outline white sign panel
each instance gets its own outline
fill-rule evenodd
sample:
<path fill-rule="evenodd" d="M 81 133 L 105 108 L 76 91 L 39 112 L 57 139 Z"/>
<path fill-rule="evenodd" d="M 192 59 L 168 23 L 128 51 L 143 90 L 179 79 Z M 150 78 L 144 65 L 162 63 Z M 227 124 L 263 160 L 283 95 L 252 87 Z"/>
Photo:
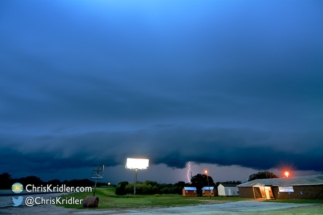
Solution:
<path fill-rule="evenodd" d="M 279 192 L 294 192 L 293 187 L 291 186 L 289 187 L 279 187 Z"/>
<path fill-rule="evenodd" d="M 127 158 L 126 168 L 131 169 L 147 169 L 149 165 L 149 160 L 147 159 L 143 159 L 131 158 Z"/>

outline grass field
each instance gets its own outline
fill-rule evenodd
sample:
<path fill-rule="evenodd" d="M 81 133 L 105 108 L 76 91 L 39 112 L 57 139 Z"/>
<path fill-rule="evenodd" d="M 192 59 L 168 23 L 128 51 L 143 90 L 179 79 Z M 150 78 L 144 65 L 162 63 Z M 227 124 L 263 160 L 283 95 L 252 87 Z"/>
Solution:
<path fill-rule="evenodd" d="M 249 199 L 237 197 L 184 197 L 180 195 L 163 194 L 149 195 L 122 195 L 124 196 L 115 195 L 115 190 L 113 187 L 109 187 L 101 188 L 103 187 L 97 189 L 96 194 L 99 198 L 99 205 L 98 209 L 147 209 L 183 206 L 207 204 L 219 204 L 228 202 L 252 200 L 254 199 Z M 244 215 L 267 215 L 271 214 L 278 215 L 323 215 L 323 200 L 265 200 L 264 202 L 293 203 L 300 204 L 304 203 L 311 204 L 310 206 L 304 205 L 304 207 L 298 207 L 286 209 L 278 210 L 271 210 L 264 212 L 259 211 L 257 212 L 248 212 L 240 211 L 239 214 Z M 72 193 L 74 194 L 69 194 L 65 197 L 73 197 L 77 199 L 83 199 L 87 196 L 91 196 L 93 193 Z M 68 205 L 59 205 L 67 208 L 82 209 L 82 205 Z"/>
<path fill-rule="evenodd" d="M 110 187 L 108 188 L 97 188 L 96 195 L 99 199 L 99 209 L 115 209 L 138 208 L 165 207 L 184 206 L 191 205 L 216 203 L 220 203 L 232 201 L 248 200 L 237 197 L 184 197 L 180 195 L 174 194 L 166 194 L 144 195 L 135 195 L 137 196 L 129 195 L 115 195 L 115 188 Z M 87 196 L 91 196 L 93 193 L 72 193 L 74 194 L 69 194 L 65 197 L 73 197 L 77 199 L 83 199 Z M 82 205 L 70 205 L 65 204 L 59 205 L 67 208 L 82 208 Z"/>

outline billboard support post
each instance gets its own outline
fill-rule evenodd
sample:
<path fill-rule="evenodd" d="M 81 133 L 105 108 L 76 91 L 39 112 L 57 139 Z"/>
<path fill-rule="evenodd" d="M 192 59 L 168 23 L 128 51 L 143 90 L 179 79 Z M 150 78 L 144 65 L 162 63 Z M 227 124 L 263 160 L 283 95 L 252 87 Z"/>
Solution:
<path fill-rule="evenodd" d="M 126 168 L 129 169 L 135 169 L 134 186 L 134 195 L 136 195 L 136 187 L 137 179 L 138 169 L 147 169 L 149 165 L 149 160 L 147 159 L 128 158 L 127 159 Z"/>
<path fill-rule="evenodd" d="M 134 195 L 136 195 L 136 189 L 137 175 L 138 169 L 135 169 L 135 175 L 134 188 Z"/>

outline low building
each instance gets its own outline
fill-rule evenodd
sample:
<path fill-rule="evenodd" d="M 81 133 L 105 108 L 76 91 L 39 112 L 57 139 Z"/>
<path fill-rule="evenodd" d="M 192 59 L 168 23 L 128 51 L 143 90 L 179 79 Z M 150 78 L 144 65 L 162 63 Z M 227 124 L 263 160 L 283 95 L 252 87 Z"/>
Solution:
<path fill-rule="evenodd" d="M 182 195 L 185 196 L 197 196 L 197 191 L 196 187 L 184 187 L 182 190 Z"/>
<path fill-rule="evenodd" d="M 247 198 L 254 198 L 277 199 L 323 199 L 323 175 L 314 175 L 310 176 L 304 176 L 288 178 L 280 178 L 262 179 L 258 179 L 254 180 L 238 185 L 240 197 Z"/>
<path fill-rule="evenodd" d="M 239 196 L 239 191 L 237 185 L 238 184 L 228 184 L 223 183 L 219 184 L 217 188 L 218 194 L 220 196 Z"/>
<path fill-rule="evenodd" d="M 215 187 L 212 186 L 210 187 L 202 187 L 202 196 L 217 196 L 217 190 L 213 188 Z"/>

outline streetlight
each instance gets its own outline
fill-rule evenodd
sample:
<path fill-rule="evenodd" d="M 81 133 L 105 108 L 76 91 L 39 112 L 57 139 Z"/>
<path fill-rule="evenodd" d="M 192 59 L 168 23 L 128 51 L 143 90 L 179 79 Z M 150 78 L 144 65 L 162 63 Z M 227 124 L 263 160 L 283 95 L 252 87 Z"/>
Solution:
<path fill-rule="evenodd" d="M 289 177 L 289 173 L 290 172 L 286 171 L 285 170 L 284 175 L 287 179 Z"/>
<path fill-rule="evenodd" d="M 208 172 L 209 171 L 205 170 L 206 176 L 207 174 L 207 179 L 209 191 L 209 196 L 211 199 L 211 194 L 210 189 L 208 176 Z"/>

